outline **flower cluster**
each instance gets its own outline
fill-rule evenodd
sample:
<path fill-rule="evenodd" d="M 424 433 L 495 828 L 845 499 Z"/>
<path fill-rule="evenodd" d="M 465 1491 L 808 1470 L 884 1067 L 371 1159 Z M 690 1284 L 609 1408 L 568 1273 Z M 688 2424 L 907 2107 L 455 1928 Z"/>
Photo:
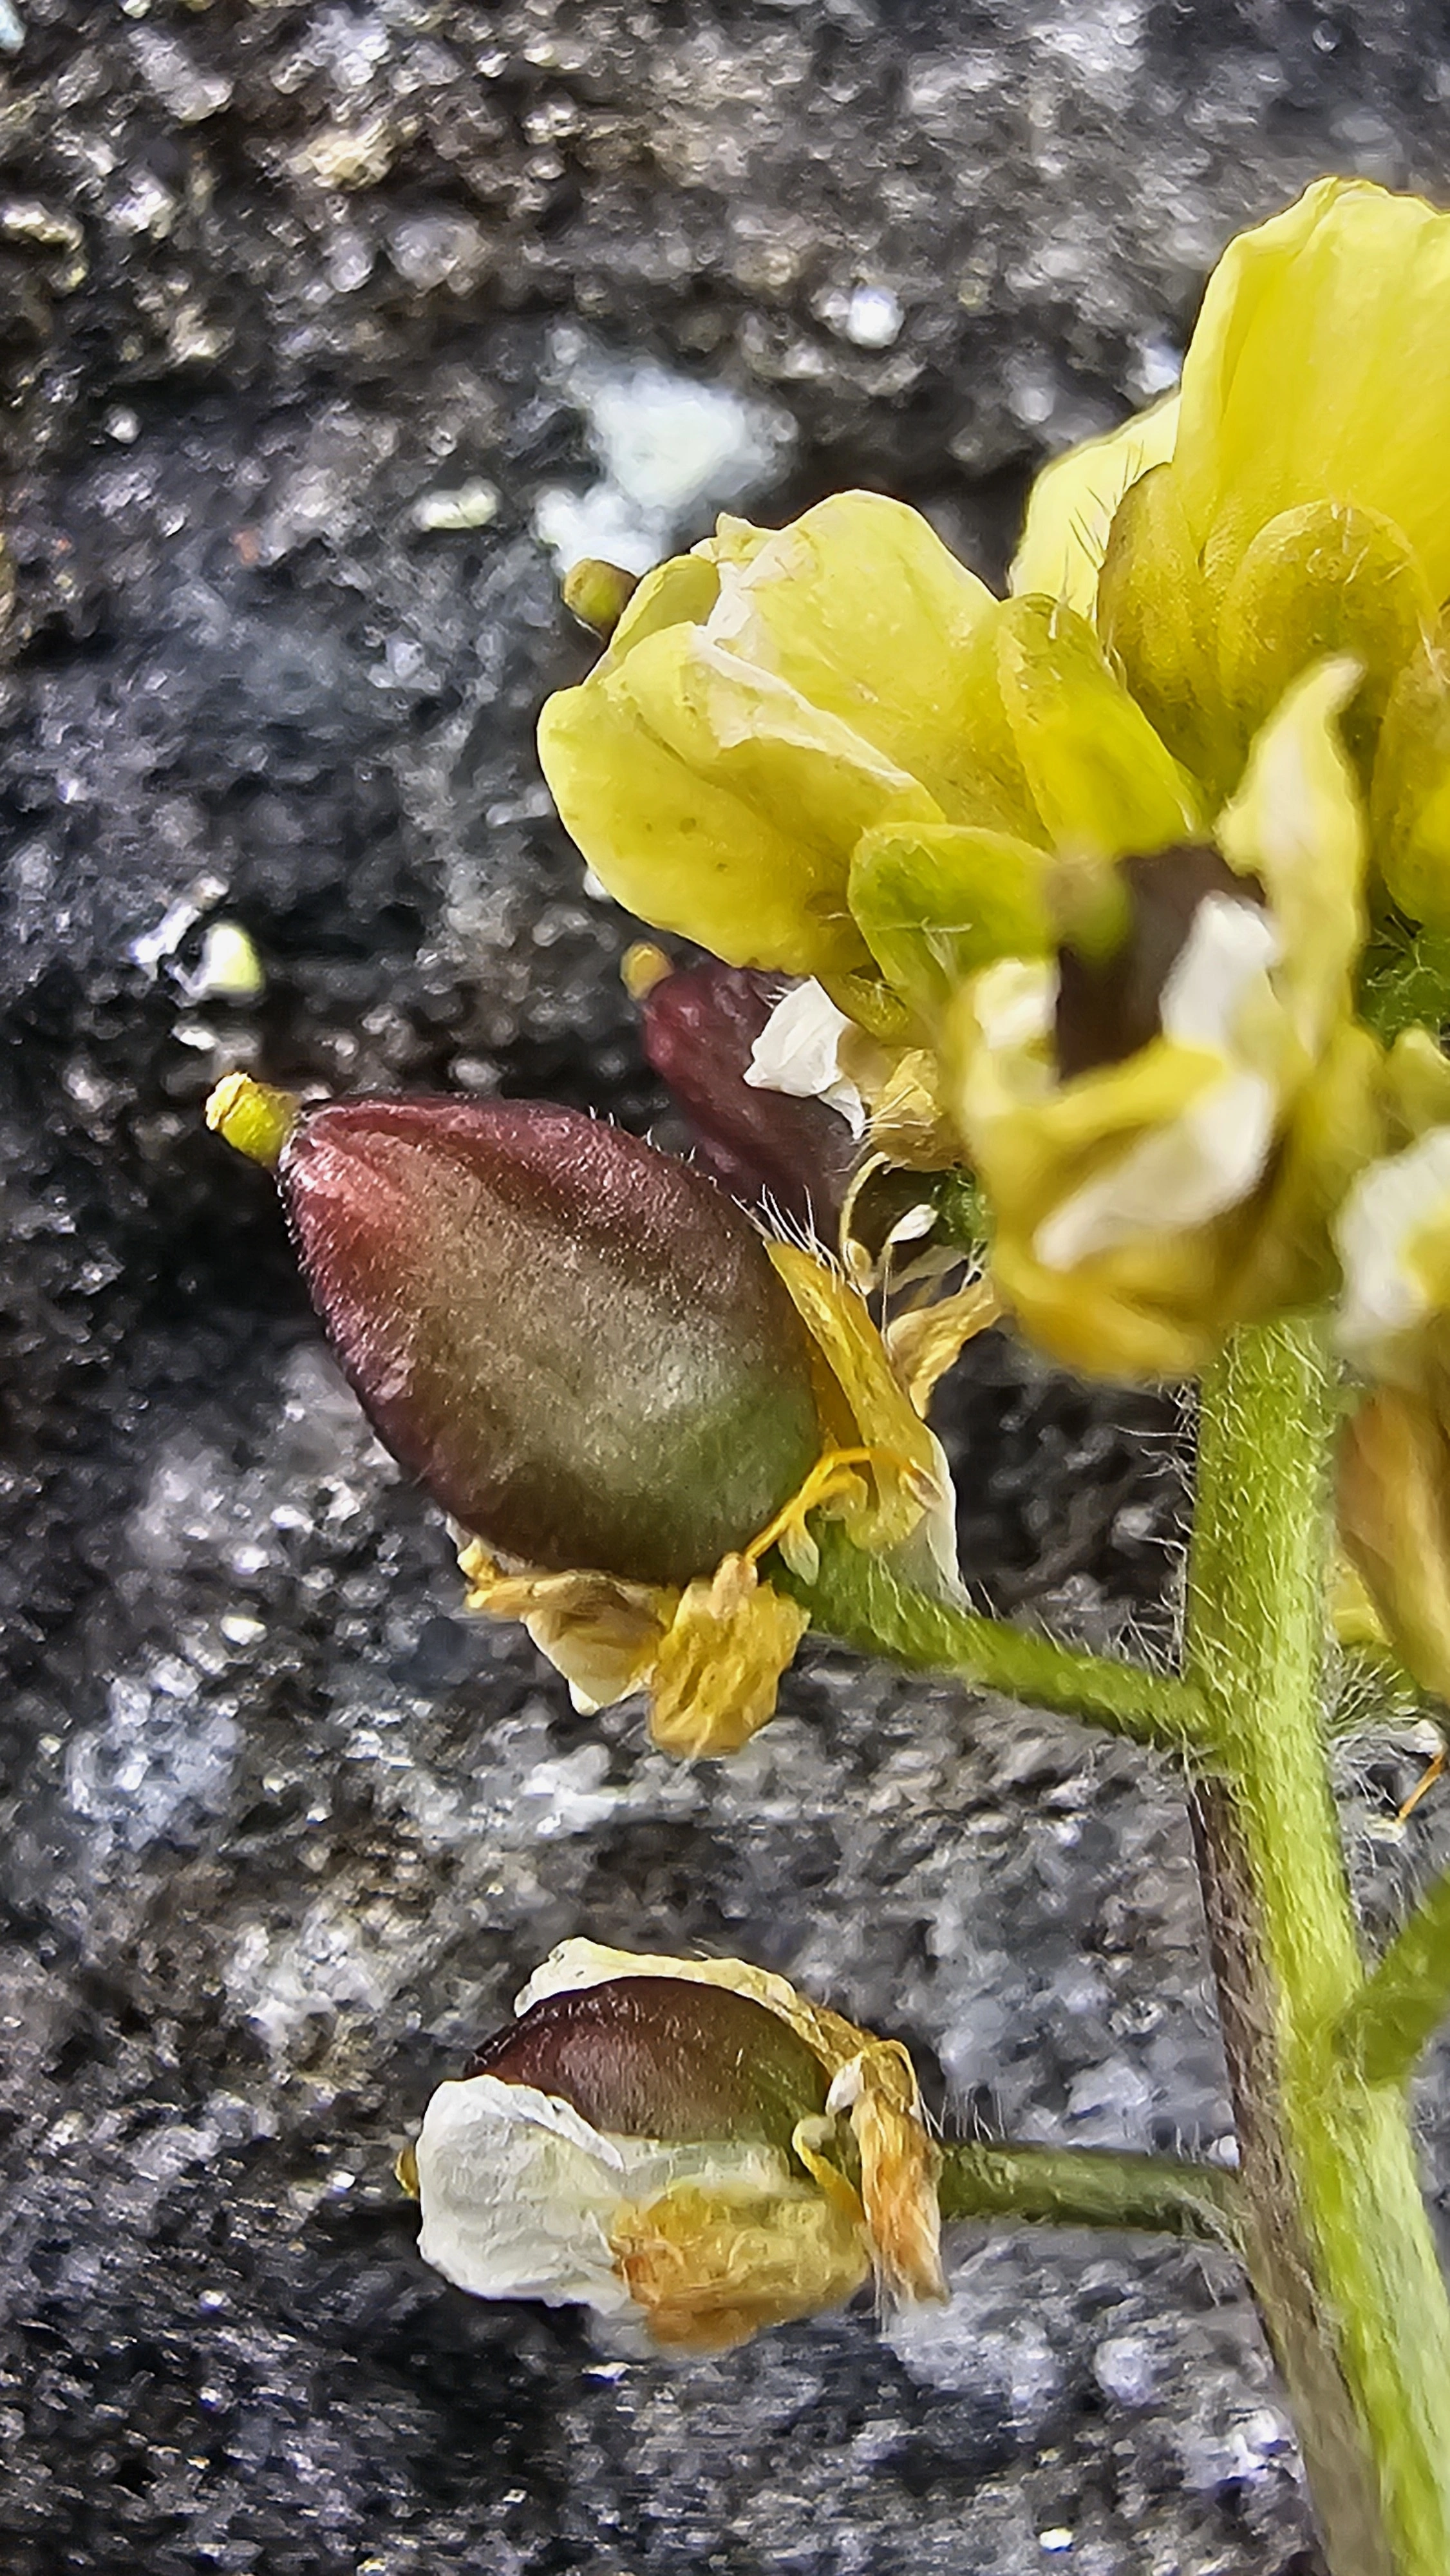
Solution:
<path fill-rule="evenodd" d="M 1338 1275 L 1332 1221 L 1357 1173 L 1385 1148 L 1381 1051 L 1363 999 L 1370 950 L 1409 953 L 1417 928 L 1450 923 L 1450 685 L 1439 616 L 1450 582 L 1450 509 L 1441 464 L 1450 427 L 1450 383 L 1440 354 L 1450 302 L 1450 217 L 1364 182 L 1327 181 L 1228 251 L 1211 281 L 1177 396 L 1049 467 L 1036 486 L 1005 600 L 955 562 L 924 518 L 877 493 L 842 494 L 777 533 L 734 522 L 639 585 L 589 679 L 545 708 L 539 747 L 561 813 L 590 864 L 626 905 L 736 965 L 816 979 L 876 1053 L 877 1140 L 903 1160 L 963 1159 L 981 1179 L 994 1222 L 994 1280 L 1022 1328 L 1053 1356 L 1111 1375 L 1172 1378 L 1197 1371 L 1235 1325 L 1332 1292 Z M 915 1157 L 886 1101 L 903 1077 L 925 1108 Z"/>
<path fill-rule="evenodd" d="M 472 1607 L 524 1623 L 586 1708 L 644 1692 L 657 1742 L 686 1756 L 736 1751 L 771 1714 L 821 1570 L 819 1521 L 939 1601 L 957 1597 L 951 1486 L 926 1403 L 967 1336 L 1002 1312 L 1049 1356 L 1126 1380 L 1193 1377 L 1240 1326 L 1311 1305 L 1329 1311 L 1358 1384 L 1339 1459 L 1342 1544 L 1397 1655 L 1422 1687 L 1450 1700 L 1450 983 L 1450 216 L 1366 182 L 1327 180 L 1229 249 L 1210 283 L 1176 394 L 1041 475 L 1003 598 L 955 560 L 924 517 L 879 492 L 838 494 L 777 531 L 734 520 L 643 579 L 584 566 L 569 595 L 606 642 L 590 676 L 545 707 L 539 750 L 560 813 L 596 877 L 647 924 L 710 952 L 687 966 L 642 943 L 625 960 L 648 1052 L 700 1140 L 689 1162 L 567 1110 L 527 1103 L 365 1099 L 310 1107 L 237 1074 L 212 1095 L 211 1124 L 276 1177 L 306 1280 L 339 1356 L 380 1436 L 452 1516 Z M 893 2297 L 938 2292 L 936 2162 L 907 2055 L 741 1963 L 633 1956 L 569 1942 L 527 1986 L 514 2022 L 436 2094 L 405 2165 L 429 2261 L 474 2293 L 580 2300 L 703 2350 L 846 2298 L 872 2273 Z M 960 1275 L 985 1231 L 989 1276 Z"/>

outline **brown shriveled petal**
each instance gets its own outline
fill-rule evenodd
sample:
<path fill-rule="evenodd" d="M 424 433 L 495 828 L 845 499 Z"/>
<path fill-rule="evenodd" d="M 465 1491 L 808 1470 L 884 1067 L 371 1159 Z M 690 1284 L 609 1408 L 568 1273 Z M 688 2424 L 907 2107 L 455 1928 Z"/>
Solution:
<path fill-rule="evenodd" d="M 1250 907 L 1263 907 L 1263 889 L 1255 879 L 1236 873 L 1212 846 L 1187 843 L 1121 861 L 1108 882 L 1127 894 L 1126 923 L 1100 950 L 1096 940 L 1067 937 L 1060 950 L 1055 1032 L 1058 1073 L 1064 1082 L 1126 1060 L 1161 1034 L 1160 1005 L 1165 984 L 1192 931 L 1198 909 L 1208 896 L 1224 896 Z"/>
<path fill-rule="evenodd" d="M 663 1975 L 620 1979 L 546 1997 L 482 2045 L 466 2072 L 532 2087 L 569 2103 L 593 2128 L 613 2134 L 670 2141 L 755 2140 L 788 2152 L 798 2122 L 824 2109 L 829 2077 L 820 2057 L 796 2031 L 762 2004 L 723 1987 Z"/>
<path fill-rule="evenodd" d="M 792 1097 L 745 1083 L 752 1052 L 786 986 L 783 979 L 711 961 L 660 976 L 642 996 L 641 1013 L 646 1056 L 667 1084 L 698 1137 L 702 1157 L 724 1186 L 749 1206 L 769 1200 L 784 1214 L 833 1241 L 847 1185 L 860 1150 L 845 1119 L 821 1100 Z"/>
<path fill-rule="evenodd" d="M 821 1446 L 807 1339 L 748 1218 L 700 1173 L 610 1126 L 552 1105 L 443 1099 L 363 1099 L 305 1112 L 284 1147 L 277 1175 L 309 1288 L 358 1395 L 386 1443 L 467 1530 L 537 1569 L 591 1568 L 638 1584 L 683 1585 L 747 1542 L 800 1484 Z"/>
<path fill-rule="evenodd" d="M 624 2205 L 611 2228 L 611 2246 L 631 2296 L 645 2312 L 653 2339 L 667 2349 L 704 2352 L 726 2349 L 769 2327 L 842 2305 L 867 2279 L 870 2267 L 865 2229 L 825 2195 L 803 2191 L 763 2201 L 760 2194 L 680 2184 L 649 2205 Z"/>

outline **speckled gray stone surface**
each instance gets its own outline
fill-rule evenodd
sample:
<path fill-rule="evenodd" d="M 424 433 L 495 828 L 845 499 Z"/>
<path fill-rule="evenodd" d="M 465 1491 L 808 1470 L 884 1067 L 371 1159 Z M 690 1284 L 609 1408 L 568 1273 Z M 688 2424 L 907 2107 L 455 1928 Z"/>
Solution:
<path fill-rule="evenodd" d="M 1325 165 L 1443 187 L 1449 59 L 1429 0 L 1235 5 L 563 0 L 0 0 L 0 349 L 17 600 L 0 689 L 4 1429 L 0 1761 L 0 2555 L 15 2574 L 685 2576 L 1028 2576 L 1304 2576 L 1314 2563 L 1290 2438 L 1250 2311 L 1222 2263 L 1109 2239 L 961 2237 L 949 2311 L 882 2333 L 867 2309 L 684 2368 L 622 2357 L 570 2315 L 473 2305 L 420 2267 L 389 2163 L 410 2124 L 544 1950 L 567 1933 L 747 1952 L 911 2041 L 947 2114 L 1046 2138 L 1210 2146 L 1227 2126 L 1186 1837 L 1171 1776 L 1071 1730 L 812 1652 L 787 1684 L 781 1721 L 734 1767 L 684 1772 L 648 1752 L 634 1711 L 584 1724 L 523 1644 L 463 1621 L 443 1532 L 362 1429 L 305 1315 L 266 1186 L 199 1131 L 207 1084 L 230 1061 L 321 1083 L 547 1091 L 645 1125 L 658 1114 L 613 968 L 628 926 L 583 892 L 532 765 L 538 699 L 582 667 L 538 533 L 612 524 L 687 537 L 752 487 L 763 515 L 859 477 L 917 498 L 976 563 L 1000 563 L 1030 463 L 1168 380 L 1215 249 Z M 968 1565 L 991 1598 L 1099 1636 L 1169 1621 L 1180 1474 L 1171 1408 L 1072 1388 L 995 1344 L 975 1354 L 951 1405 Z M 1391 1755 L 1346 1777 L 1367 1901 L 1381 1920 L 1446 1830 L 1442 1805 L 1399 1848 L 1372 1836 L 1414 1769 Z M 203 937 L 221 919 L 251 933 L 267 989 L 246 1008 L 204 988 Z M 629 438 L 687 379 L 732 398 L 690 416 L 688 472 Z M 1444 2186 L 1447 2094 L 1430 2079 L 1426 2137 Z"/>

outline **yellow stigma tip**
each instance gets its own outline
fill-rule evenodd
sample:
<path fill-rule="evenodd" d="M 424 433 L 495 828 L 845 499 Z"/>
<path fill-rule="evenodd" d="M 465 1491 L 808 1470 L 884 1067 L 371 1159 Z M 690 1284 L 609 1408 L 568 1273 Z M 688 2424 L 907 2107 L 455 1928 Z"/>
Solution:
<path fill-rule="evenodd" d="M 652 942 L 636 941 L 627 948 L 620 962 L 620 978 L 631 999 L 639 1003 L 660 983 L 674 972 L 673 964 L 664 951 Z"/>
<path fill-rule="evenodd" d="M 225 1076 L 215 1087 L 206 1103 L 206 1124 L 236 1150 L 267 1169 L 274 1170 L 299 1117 L 300 1105 L 294 1094 L 258 1083 L 241 1071 Z"/>
<path fill-rule="evenodd" d="M 566 605 L 578 619 L 605 640 L 611 636 L 640 581 L 638 575 L 602 560 L 585 558 L 573 565 L 563 578 L 562 593 Z"/>

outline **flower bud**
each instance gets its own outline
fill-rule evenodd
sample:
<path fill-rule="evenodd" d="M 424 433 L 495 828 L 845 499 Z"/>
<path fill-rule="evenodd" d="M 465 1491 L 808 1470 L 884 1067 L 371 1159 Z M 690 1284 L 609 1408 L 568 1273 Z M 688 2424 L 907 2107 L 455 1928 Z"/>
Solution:
<path fill-rule="evenodd" d="M 277 1155 L 277 1179 L 309 1289 L 363 1406 L 389 1448 L 469 1531 L 542 1569 L 590 1568 L 642 1585 L 684 1584 L 751 1539 L 802 1482 L 821 1446 L 807 1338 L 751 1224 L 705 1177 L 629 1135 L 570 1110 L 528 1103 L 365 1098 L 296 1114 Z M 260 1122 L 250 1086 L 233 1082 L 215 1120 L 246 1151 Z"/>
<path fill-rule="evenodd" d="M 568 2101 L 592 2127 L 667 2140 L 746 2140 L 787 2150 L 800 2119 L 824 2113 L 829 2080 L 819 2058 L 789 2025 L 749 1997 L 723 1988 L 661 1975 L 619 1978 L 588 1988 L 543 1996 L 477 2051 L 468 2068 L 469 2079 L 486 2074 L 503 2083 L 524 2084 Z"/>
<path fill-rule="evenodd" d="M 851 1119 L 821 1097 L 792 1095 L 750 1079 L 753 1054 L 775 1012 L 782 988 L 778 979 L 712 962 L 662 975 L 643 996 L 641 1017 L 647 1059 L 668 1085 L 699 1139 L 702 1157 L 724 1186 L 749 1205 L 768 1201 L 786 1216 L 831 1240 L 858 1149 Z"/>
<path fill-rule="evenodd" d="M 421 2201 L 423 2258 L 473 2295 L 576 2302 L 647 2327 L 657 2343 L 712 2350 L 849 2298 L 873 2268 L 898 2296 L 939 2296 L 937 2157 L 923 2125 L 906 2053 L 811 2004 L 784 1981 L 742 1963 L 639 1956 L 573 1940 L 557 1951 L 518 1997 L 518 2018 L 483 2045 L 465 2079 L 440 2086 L 399 2175 Z"/>

